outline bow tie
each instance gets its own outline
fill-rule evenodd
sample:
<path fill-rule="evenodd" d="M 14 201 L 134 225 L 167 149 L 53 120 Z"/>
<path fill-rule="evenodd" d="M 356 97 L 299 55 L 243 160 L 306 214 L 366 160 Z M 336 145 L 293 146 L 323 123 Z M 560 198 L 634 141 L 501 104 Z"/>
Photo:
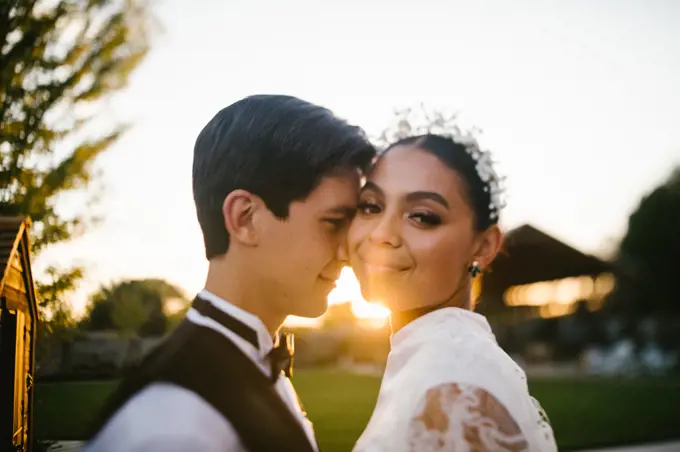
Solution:
<path fill-rule="evenodd" d="M 292 333 L 288 333 L 279 336 L 275 346 L 268 355 L 270 361 L 272 382 L 276 382 L 282 371 L 286 377 L 291 378 L 293 371 L 294 343 L 294 337 Z"/>
<path fill-rule="evenodd" d="M 251 328 L 239 320 L 217 308 L 209 302 L 201 298 L 197 297 L 192 304 L 192 308 L 199 312 L 199 313 L 216 321 L 226 328 L 254 346 L 256 349 L 260 350 L 260 346 L 256 331 Z M 288 333 L 277 336 L 276 343 L 274 347 L 267 356 L 271 367 L 271 374 L 272 382 L 276 382 L 282 371 L 289 379 L 292 375 L 292 371 L 294 348 L 294 342 L 292 333 Z"/>

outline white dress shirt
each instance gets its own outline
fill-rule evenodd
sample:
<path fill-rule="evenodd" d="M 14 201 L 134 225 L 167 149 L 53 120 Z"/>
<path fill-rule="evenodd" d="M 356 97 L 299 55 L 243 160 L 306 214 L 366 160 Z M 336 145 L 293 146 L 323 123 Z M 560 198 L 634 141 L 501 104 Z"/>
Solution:
<path fill-rule="evenodd" d="M 202 451 L 206 452 L 247 451 L 234 428 L 215 408 L 196 394 L 184 388 L 168 383 L 153 383 L 131 398 L 108 422 L 92 442 L 85 447 L 84 452 L 179 452 Z M 261 319 L 204 290 L 198 296 L 253 329 L 257 333 L 259 348 L 229 330 L 214 320 L 204 316 L 192 308 L 187 312 L 187 319 L 194 323 L 214 330 L 231 340 L 244 354 L 250 358 L 267 377 L 272 376 L 267 356 L 274 346 L 272 339 Z M 301 408 L 295 391 L 289 379 L 281 374 L 275 385 L 277 392 L 302 425 L 312 445 L 317 448 L 312 425 Z"/>
<path fill-rule="evenodd" d="M 466 422 L 482 430 L 487 428 L 488 438 L 494 437 L 498 431 L 489 432 L 496 424 L 476 411 L 474 392 L 480 387 L 502 404 L 515 421 L 522 433 L 513 433 L 515 441 L 527 441 L 529 451 L 546 452 L 557 451 L 552 429 L 541 414 L 541 410 L 529 393 L 524 371 L 499 347 L 485 317 L 470 311 L 456 308 L 445 308 L 427 314 L 409 323 L 391 337 L 391 347 L 376 406 L 368 425 L 354 448 L 354 452 L 393 452 L 454 450 L 458 451 L 477 450 L 467 443 L 462 427 Z M 457 393 L 447 392 L 435 405 L 450 419 L 438 429 L 422 425 L 420 420 L 413 421 L 422 411 L 429 389 L 447 387 L 452 384 L 458 385 L 471 393 L 463 393 L 465 400 Z M 452 419 L 463 420 L 458 426 Z"/>

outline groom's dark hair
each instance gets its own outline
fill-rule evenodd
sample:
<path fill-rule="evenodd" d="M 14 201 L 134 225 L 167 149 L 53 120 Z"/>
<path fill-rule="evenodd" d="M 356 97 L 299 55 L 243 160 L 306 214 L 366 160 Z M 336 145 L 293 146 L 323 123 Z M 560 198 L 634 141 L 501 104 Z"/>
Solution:
<path fill-rule="evenodd" d="M 290 96 L 278 95 L 255 95 L 243 99 L 219 111 L 199 134 L 194 147 L 193 174 L 193 192 L 198 218 L 203 234 L 207 260 L 225 254 L 229 247 L 229 235 L 226 229 L 222 211 L 223 202 L 229 193 L 237 189 L 244 189 L 262 198 L 272 213 L 282 219 L 288 218 L 290 202 L 305 199 L 316 187 L 324 177 L 342 169 L 367 170 L 376 152 L 360 128 L 347 124 L 327 109 Z"/>

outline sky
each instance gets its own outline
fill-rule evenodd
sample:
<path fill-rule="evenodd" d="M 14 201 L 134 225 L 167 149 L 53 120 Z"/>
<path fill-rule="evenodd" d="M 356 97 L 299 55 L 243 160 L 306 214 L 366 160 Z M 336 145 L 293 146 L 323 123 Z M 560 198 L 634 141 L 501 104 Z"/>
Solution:
<path fill-rule="evenodd" d="M 153 8 L 163 29 L 154 36 L 151 53 L 130 79 L 130 85 L 109 103 L 101 120 L 130 122 L 134 127 L 97 162 L 103 190 L 97 210 L 105 220 L 80 239 L 48 249 L 36 260 L 37 271 L 49 263 L 86 265 L 88 272 L 72 303 L 78 312 L 98 285 L 126 278 L 162 277 L 193 294 L 202 288 L 207 267 L 191 194 L 191 163 L 194 140 L 203 126 L 218 110 L 243 97 L 258 93 L 287 93 L 324 106 L 374 135 L 390 122 L 393 109 L 419 103 L 460 112 L 465 123 L 483 128 L 482 143 L 493 152 L 507 178 L 508 204 L 501 223 L 507 230 L 527 222 L 585 252 L 602 255 L 625 233 L 627 219 L 642 197 L 667 177 L 674 165 L 680 164 L 680 3 L 672 0 L 529 1 L 525 0 L 416 1 L 346 0 L 341 2 L 254 0 L 158 0 Z M 72 214 L 77 198 L 65 198 L 61 210 Z"/>

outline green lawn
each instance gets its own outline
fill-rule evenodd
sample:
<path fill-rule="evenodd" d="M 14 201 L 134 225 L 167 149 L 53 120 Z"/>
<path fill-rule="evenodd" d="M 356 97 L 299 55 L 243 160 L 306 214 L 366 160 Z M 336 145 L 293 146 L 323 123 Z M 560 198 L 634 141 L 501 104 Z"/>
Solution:
<path fill-rule="evenodd" d="M 658 379 L 622 380 L 544 380 L 531 382 L 532 394 L 541 402 L 551 419 L 561 450 L 566 450 L 680 438 L 680 382 Z M 294 381 L 314 425 L 323 452 L 349 451 L 367 423 L 379 388 L 379 379 L 329 370 L 296 371 Z M 101 402 L 113 387 L 111 382 L 94 382 L 90 383 L 63 383 L 38 385 L 36 392 L 35 418 L 37 437 L 43 439 L 81 439 L 84 429 Z"/>

